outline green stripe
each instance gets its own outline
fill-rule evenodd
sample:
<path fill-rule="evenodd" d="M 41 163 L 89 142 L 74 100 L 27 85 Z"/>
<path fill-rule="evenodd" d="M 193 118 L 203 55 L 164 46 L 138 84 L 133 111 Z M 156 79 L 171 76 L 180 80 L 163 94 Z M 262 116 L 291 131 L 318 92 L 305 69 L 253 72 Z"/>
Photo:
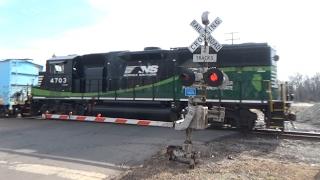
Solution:
<path fill-rule="evenodd" d="M 249 66 L 245 67 L 232 67 L 218 68 L 221 69 L 225 72 L 242 71 L 256 71 L 260 70 L 261 72 L 261 70 L 265 71 L 269 71 L 271 70 L 271 66 Z"/>
<path fill-rule="evenodd" d="M 80 93 L 64 92 L 41 89 L 36 87 L 33 87 L 32 90 L 32 95 L 35 96 L 43 96 L 62 97 L 68 97 L 72 96 L 76 97 L 89 96 L 97 96 L 98 94 L 97 92 L 89 93 Z M 178 79 L 178 76 L 174 76 L 167 79 L 160 81 L 156 83 L 143 86 L 134 88 L 124 89 L 115 91 L 111 91 L 104 93 L 99 93 L 99 97 L 100 96 L 114 95 L 115 93 L 119 94 L 124 93 L 133 92 L 133 90 L 137 91 L 147 89 L 154 87 L 157 87 L 165 85 L 170 83 Z"/>

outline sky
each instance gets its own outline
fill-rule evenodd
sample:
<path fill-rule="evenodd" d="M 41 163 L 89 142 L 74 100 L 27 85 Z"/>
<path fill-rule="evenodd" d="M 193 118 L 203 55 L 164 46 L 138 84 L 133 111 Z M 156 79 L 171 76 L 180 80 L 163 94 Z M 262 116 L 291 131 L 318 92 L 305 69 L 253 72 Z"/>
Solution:
<path fill-rule="evenodd" d="M 289 76 L 299 73 L 305 75 L 311 76 L 320 71 L 320 60 L 318 56 L 320 37 L 320 33 L 318 2 L 314 0 L 293 0 L 289 1 L 281 0 L 183 0 L 56 0 L 47 1 L 40 0 L 0 0 L 0 59 L 17 58 L 31 58 L 36 63 L 43 65 L 53 54 L 60 56 L 75 54 L 83 54 L 125 50 L 135 51 L 141 50 L 145 47 L 154 46 L 169 49 L 173 47 L 187 47 L 197 38 L 198 34 L 189 24 L 195 19 L 201 24 L 201 16 L 204 11 L 209 11 L 209 18 L 212 22 L 216 17 L 220 17 L 223 22 L 211 35 L 222 44 L 231 44 L 229 32 L 237 32 L 234 43 L 265 42 L 275 48 L 280 58 L 278 62 L 278 74 L 280 80 L 287 80 Z"/>

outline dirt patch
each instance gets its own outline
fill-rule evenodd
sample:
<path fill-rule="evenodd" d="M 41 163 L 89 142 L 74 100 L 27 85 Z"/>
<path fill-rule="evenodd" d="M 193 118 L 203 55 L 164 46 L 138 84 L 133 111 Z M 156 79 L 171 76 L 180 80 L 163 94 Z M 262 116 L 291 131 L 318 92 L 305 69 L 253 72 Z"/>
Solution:
<path fill-rule="evenodd" d="M 195 169 L 189 169 L 187 165 L 173 161 L 169 161 L 164 149 L 149 160 L 145 162 L 143 166 L 131 169 L 124 174 L 120 179 L 286 179 L 290 180 L 295 179 L 299 180 L 304 179 L 320 179 L 320 142 L 313 142 L 294 140 L 263 138 L 264 139 L 251 136 L 240 136 L 235 137 L 229 137 L 205 144 L 198 144 L 196 149 L 201 152 L 202 156 L 199 163 Z"/>

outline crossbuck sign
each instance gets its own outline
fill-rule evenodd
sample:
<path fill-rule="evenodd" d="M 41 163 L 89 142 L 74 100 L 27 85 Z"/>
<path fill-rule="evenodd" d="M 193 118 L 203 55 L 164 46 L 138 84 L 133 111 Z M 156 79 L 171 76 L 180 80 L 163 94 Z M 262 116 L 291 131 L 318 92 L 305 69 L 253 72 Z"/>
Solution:
<path fill-rule="evenodd" d="M 199 36 L 188 48 L 192 53 L 206 40 L 213 49 L 217 52 L 222 48 L 222 46 L 216 39 L 211 36 L 211 34 L 222 22 L 222 21 L 218 16 L 212 23 L 204 28 L 195 20 L 194 20 L 189 24 L 200 34 Z"/>

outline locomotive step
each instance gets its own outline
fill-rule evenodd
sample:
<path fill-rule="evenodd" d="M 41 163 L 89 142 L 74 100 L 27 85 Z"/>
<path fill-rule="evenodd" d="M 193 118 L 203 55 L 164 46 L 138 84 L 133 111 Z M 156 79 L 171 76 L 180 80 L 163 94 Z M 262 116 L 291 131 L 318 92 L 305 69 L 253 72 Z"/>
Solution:
<path fill-rule="evenodd" d="M 281 117 L 272 117 L 272 120 L 278 120 L 276 121 L 281 120 L 285 120 L 285 118 Z"/>
<path fill-rule="evenodd" d="M 285 110 L 281 109 L 273 109 L 274 112 L 283 112 Z"/>

